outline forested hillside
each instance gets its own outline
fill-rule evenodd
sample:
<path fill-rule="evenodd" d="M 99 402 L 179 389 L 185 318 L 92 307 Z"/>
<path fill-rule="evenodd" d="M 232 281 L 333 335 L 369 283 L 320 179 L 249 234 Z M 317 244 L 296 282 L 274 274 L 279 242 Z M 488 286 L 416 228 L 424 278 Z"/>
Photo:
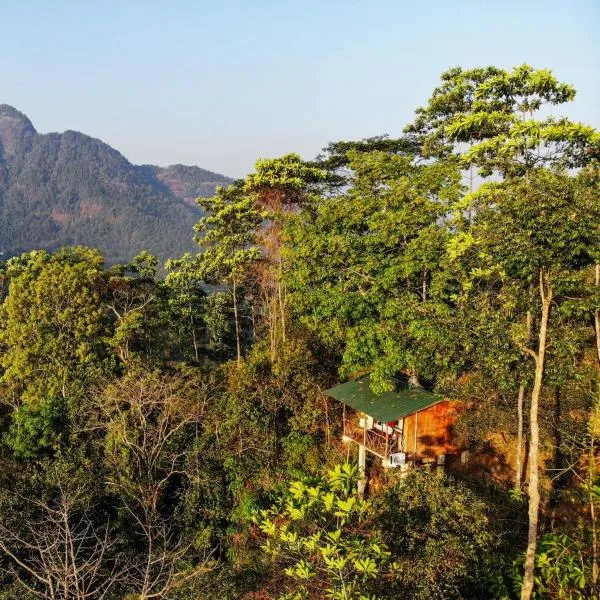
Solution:
<path fill-rule="evenodd" d="M 166 168 L 132 165 L 120 153 L 98 140 L 74 131 L 39 135 L 26 116 L 9 106 L 0 105 L 0 250 L 7 257 L 32 249 L 58 250 L 61 246 L 83 244 L 101 249 L 109 263 L 128 261 L 141 250 L 149 250 L 163 260 L 193 249 L 193 240 L 190 232 L 199 215 L 196 205 L 190 202 L 190 196 L 211 196 L 217 185 L 229 184 L 231 179 L 194 167 L 175 166 Z"/>
<path fill-rule="evenodd" d="M 301 599 L 367 600 L 594 599 L 600 598 L 598 520 L 600 505 L 600 135 L 592 127 L 557 116 L 576 91 L 548 72 L 524 65 L 514 68 L 450 69 L 400 138 L 381 137 L 332 143 L 312 162 L 293 154 L 258 161 L 247 177 L 200 200 L 194 229 L 161 221 L 173 236 L 197 240 L 197 248 L 164 264 L 147 251 L 124 263 L 108 266 L 100 252 L 81 246 L 26 252 L 0 264 L 0 600 Z M 367 374 L 374 411 L 401 379 L 425 396 L 454 401 L 458 418 L 450 431 L 455 449 L 438 462 L 418 458 L 398 469 L 371 452 L 363 472 L 358 466 L 360 444 L 342 439 L 348 408 L 330 396 L 329 387 Z M 131 172 L 123 158 L 79 134 L 37 136 L 23 116 L 12 116 L 10 135 L 3 133 L 4 185 L 17 172 L 27 172 L 25 154 L 78 179 L 83 148 L 111 159 L 93 182 L 109 186 L 102 173 L 116 173 L 141 194 L 148 169 Z M 16 186 L 8 195 L 16 208 L 28 189 Z M 366 446 L 369 412 L 359 420 Z M 106 236 L 125 233 L 107 226 Z M 167 183 L 172 174 L 153 171 Z"/>
<path fill-rule="evenodd" d="M 166 167 L 160 167 L 149 165 L 148 167 L 160 181 L 168 187 L 177 197 L 182 199 L 187 203 L 195 207 L 197 206 L 196 199 L 200 197 L 209 197 L 213 195 L 217 186 L 226 186 L 234 182 L 231 178 L 194 166 L 189 166 L 177 164 Z"/>

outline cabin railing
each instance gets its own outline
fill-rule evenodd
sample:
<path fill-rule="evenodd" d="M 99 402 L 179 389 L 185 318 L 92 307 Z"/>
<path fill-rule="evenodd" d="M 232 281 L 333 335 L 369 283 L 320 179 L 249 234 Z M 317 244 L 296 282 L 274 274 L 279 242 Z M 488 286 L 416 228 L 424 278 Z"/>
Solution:
<path fill-rule="evenodd" d="M 354 419 L 344 418 L 343 427 L 344 425 L 344 435 L 349 438 L 366 447 L 370 451 L 383 459 L 387 459 L 391 453 L 396 452 L 399 446 L 398 439 L 398 432 L 394 435 L 389 434 L 375 428 L 370 429 L 366 429 L 360 426 L 357 418 Z"/>

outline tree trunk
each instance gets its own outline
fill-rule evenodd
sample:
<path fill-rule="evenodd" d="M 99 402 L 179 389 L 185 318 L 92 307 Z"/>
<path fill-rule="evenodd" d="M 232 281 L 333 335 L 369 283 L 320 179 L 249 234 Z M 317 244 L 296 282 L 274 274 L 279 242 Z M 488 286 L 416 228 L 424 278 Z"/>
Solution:
<path fill-rule="evenodd" d="M 236 337 L 236 342 L 237 362 L 239 366 L 241 363 L 241 350 L 240 333 L 238 313 L 237 298 L 237 287 L 234 279 L 232 286 L 232 290 L 233 304 L 235 327 Z"/>
<path fill-rule="evenodd" d="M 516 460 L 515 490 L 520 492 L 522 483 L 522 456 L 523 434 L 523 410 L 525 387 L 522 382 L 519 387 L 517 408 L 518 418 L 517 437 Z"/>
<path fill-rule="evenodd" d="M 255 343 L 256 339 L 256 319 L 255 302 L 251 302 L 251 313 L 250 317 L 251 325 L 251 333 L 252 343 Z"/>
<path fill-rule="evenodd" d="M 588 472 L 589 499 L 592 541 L 592 582 L 595 586 L 598 582 L 599 571 L 598 558 L 598 539 L 596 523 L 595 504 L 596 500 L 592 488 L 595 477 L 595 433 L 593 423 L 590 434 L 590 452 Z"/>
<path fill-rule="evenodd" d="M 539 479 L 539 425 L 538 421 L 539 403 L 542 389 L 545 364 L 546 344 L 548 328 L 553 292 L 548 276 L 542 270 L 539 275 L 539 288 L 542 305 L 541 323 L 540 323 L 537 353 L 531 350 L 528 352 L 534 356 L 536 366 L 534 384 L 531 397 L 530 418 L 530 436 L 529 465 L 530 473 L 528 490 L 529 500 L 529 515 L 528 540 L 524 569 L 523 583 L 521 590 L 521 600 L 530 600 L 533 591 L 535 562 L 537 543 L 540 498 Z"/>
<path fill-rule="evenodd" d="M 192 333 L 192 337 L 194 350 L 195 361 L 198 362 L 199 358 L 198 346 L 195 329 L 193 317 L 193 309 L 191 305 L 189 305 L 190 315 L 190 324 Z"/>
<path fill-rule="evenodd" d="M 281 281 L 278 281 L 278 297 L 280 314 L 281 328 L 281 338 L 283 343 L 287 342 L 286 341 L 286 331 L 285 308 L 285 295 L 282 289 Z"/>
<path fill-rule="evenodd" d="M 516 467 L 515 490 L 520 491 L 521 489 L 523 477 L 523 461 L 522 457 L 523 437 L 523 411 L 525 391 L 525 386 L 522 381 L 519 387 L 517 411 L 518 415 L 517 443 L 516 456 Z M 532 318 L 531 311 L 527 311 L 526 321 L 527 325 L 526 344 L 529 346 L 531 340 Z"/>
<path fill-rule="evenodd" d="M 274 296 L 271 296 L 268 301 L 268 319 L 269 329 L 270 349 L 270 353 L 271 363 L 274 363 L 277 357 L 277 330 L 276 332 L 277 324 L 277 318 L 276 313 L 277 309 L 275 305 L 275 300 Z"/>
<path fill-rule="evenodd" d="M 599 574 L 598 539 L 596 523 L 595 504 L 594 494 L 591 488 L 595 477 L 595 424 L 591 422 L 589 469 L 588 473 L 589 477 L 588 484 L 590 488 L 589 497 L 591 526 L 592 540 L 592 582 L 595 586 L 598 582 Z M 597 353 L 598 355 L 598 368 L 600 372 L 600 309 L 596 309 L 594 315 Z M 596 264 L 595 269 L 595 286 L 600 288 L 600 264 Z M 592 419 L 595 415 L 595 411 L 592 411 Z M 600 408 L 596 408 L 597 412 Z"/>
<path fill-rule="evenodd" d="M 518 413 L 517 449 L 516 464 L 516 472 L 515 489 L 520 491 L 523 478 L 523 463 L 522 457 L 523 435 L 523 410 L 525 390 L 525 386 L 522 381 L 519 388 L 518 403 L 517 409 Z M 532 320 L 531 311 L 527 311 L 527 333 L 526 342 L 529 347 L 531 338 Z"/>
<path fill-rule="evenodd" d="M 600 308 L 595 310 L 594 314 L 594 318 L 596 339 L 596 345 L 599 364 L 600 364 Z M 596 264 L 595 271 L 595 286 L 600 288 L 600 264 Z"/>

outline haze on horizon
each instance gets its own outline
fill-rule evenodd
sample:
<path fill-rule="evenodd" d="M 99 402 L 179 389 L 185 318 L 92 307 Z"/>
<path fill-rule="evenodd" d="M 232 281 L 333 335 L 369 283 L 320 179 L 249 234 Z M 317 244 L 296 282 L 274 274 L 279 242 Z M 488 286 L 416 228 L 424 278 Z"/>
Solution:
<path fill-rule="evenodd" d="M 597 127 L 600 123 L 600 41 L 600 4 L 595 0 L 556 0 L 521 2 L 513 0 L 411 3 L 388 0 L 353 2 L 307 0 L 303 2 L 191 2 L 141 1 L 90 3 L 58 0 L 51 5 L 40 0 L 5 4 L 0 22 L 0 66 L 3 76 L 1 100 L 26 114 L 40 133 L 73 129 L 101 139 L 138 164 L 192 164 L 232 176 L 243 176 L 259 157 L 298 152 L 309 159 L 331 140 L 362 138 L 382 134 L 399 135 L 417 107 L 424 104 L 445 69 L 458 65 L 468 67 L 493 64 L 510 68 L 526 61 L 536 67 L 550 67 L 560 79 L 572 83 L 579 92 L 575 102 L 560 112 Z"/>

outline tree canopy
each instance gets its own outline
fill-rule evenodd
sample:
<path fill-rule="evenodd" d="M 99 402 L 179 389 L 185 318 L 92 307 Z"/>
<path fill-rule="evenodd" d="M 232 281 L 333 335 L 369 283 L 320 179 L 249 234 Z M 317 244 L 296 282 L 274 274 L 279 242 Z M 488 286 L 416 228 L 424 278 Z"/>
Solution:
<path fill-rule="evenodd" d="M 562 105 L 575 99 L 575 89 L 546 70 L 522 65 L 511 70 L 495 67 L 450 69 L 402 136 L 333 141 L 312 161 L 293 153 L 260 160 L 248 176 L 199 200 L 198 222 L 188 236 L 198 247 L 166 262 L 146 250 L 127 262 L 107 265 L 99 251 L 81 247 L 31 251 L 0 263 L 0 600 L 186 600 L 211 597 L 225 600 L 304 599 L 370 600 L 402 597 L 433 600 L 593 599 L 599 596 L 600 274 L 599 132 L 557 115 Z M 457 423 L 445 426 L 455 448 L 436 466 L 415 459 L 408 470 L 362 455 L 357 468 L 358 445 L 341 440 L 346 410 L 323 392 L 343 380 L 364 378 L 376 399 L 401 381 L 426 388 L 456 406 Z"/>

